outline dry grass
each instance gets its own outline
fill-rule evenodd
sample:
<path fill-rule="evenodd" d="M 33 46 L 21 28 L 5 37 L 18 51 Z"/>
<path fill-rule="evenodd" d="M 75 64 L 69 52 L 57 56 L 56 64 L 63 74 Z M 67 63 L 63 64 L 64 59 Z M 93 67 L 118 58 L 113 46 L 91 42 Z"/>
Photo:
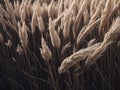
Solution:
<path fill-rule="evenodd" d="M 1 90 L 4 89 L 4 85 L 1 82 L 4 81 L 12 82 L 9 86 L 11 90 L 26 89 L 32 90 L 33 89 L 37 90 L 41 89 L 68 90 L 102 90 L 106 89 L 113 90 L 120 90 L 119 81 L 115 80 L 117 77 L 120 81 L 120 56 L 119 58 L 120 50 L 120 1 L 118 0 L 16 0 L 12 2 L 9 0 L 4 0 L 4 2 L 0 3 L 0 28 L 1 26 L 0 35 L 0 77 L 4 77 L 0 82 L 3 87 Z M 22 81 L 18 80 L 22 77 Z M 111 76 L 114 80 L 110 78 Z"/>

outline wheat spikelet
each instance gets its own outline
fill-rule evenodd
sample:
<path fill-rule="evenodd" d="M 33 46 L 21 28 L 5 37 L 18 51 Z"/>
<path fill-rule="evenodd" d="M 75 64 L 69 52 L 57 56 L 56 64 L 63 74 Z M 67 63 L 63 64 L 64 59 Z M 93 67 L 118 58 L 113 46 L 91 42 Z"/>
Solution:
<path fill-rule="evenodd" d="M 10 2 L 8 1 L 10 0 L 5 0 L 5 2 L 4 0 L 7 11 L 14 21 L 15 18 L 14 15 L 14 11 L 12 6 Z"/>
<path fill-rule="evenodd" d="M 49 28 L 50 36 L 53 47 L 58 48 L 60 47 L 61 43 L 60 38 L 56 30 L 55 29 L 55 25 L 53 21 L 52 22 L 51 18 L 49 18 Z"/>
<path fill-rule="evenodd" d="M 88 57 L 85 63 L 85 66 L 89 66 L 94 63 L 95 63 L 96 60 L 106 51 L 107 47 L 111 44 L 117 39 L 116 36 L 117 34 L 117 37 L 120 33 L 120 17 L 116 18 L 116 19 L 111 26 L 110 30 L 106 33 L 103 41 L 99 47 L 94 51 L 94 53 L 89 56 Z"/>
<path fill-rule="evenodd" d="M 26 17 L 25 8 L 23 8 L 21 12 L 20 18 L 21 16 L 21 22 L 25 21 Z"/>
<path fill-rule="evenodd" d="M 63 12 L 55 19 L 54 20 L 55 25 L 58 25 L 61 20 L 64 16 L 64 12 Z"/>
<path fill-rule="evenodd" d="M 44 22 L 42 17 L 41 16 L 37 18 L 39 30 L 42 32 L 45 31 L 45 27 Z"/>
<path fill-rule="evenodd" d="M 19 1 L 15 1 L 17 2 L 14 2 L 14 12 L 17 17 L 19 17 L 19 13 L 20 5 Z"/>
<path fill-rule="evenodd" d="M 87 58 L 85 63 L 85 66 L 87 66 L 87 67 L 93 64 L 93 63 L 95 63 L 95 61 L 105 52 L 107 48 L 112 42 L 106 43 L 104 46 L 103 45 L 100 46 L 91 54 Z M 102 46 L 103 46 L 103 47 Z"/>
<path fill-rule="evenodd" d="M 63 17 L 65 18 L 64 23 L 63 36 L 64 34 L 65 39 L 69 36 L 70 28 L 72 21 L 72 17 L 71 19 L 72 15 L 71 17 L 71 12 L 69 12 Z"/>
<path fill-rule="evenodd" d="M 84 24 L 86 25 L 89 21 L 89 13 L 87 8 L 83 13 Z"/>
<path fill-rule="evenodd" d="M 99 4 L 94 14 L 93 14 L 93 16 L 90 18 L 90 21 L 89 20 L 88 27 L 85 29 L 85 27 L 79 32 L 79 35 L 77 36 L 77 44 L 80 44 L 81 41 L 82 41 L 82 38 L 85 38 L 91 32 L 95 25 L 99 22 L 99 19 L 98 20 L 96 20 L 99 14 L 100 14 L 100 12 L 102 5 L 103 4 L 104 0 L 103 0 Z M 85 29 L 85 30 L 84 29 Z"/>
<path fill-rule="evenodd" d="M 44 60 L 48 61 L 48 60 L 52 59 L 52 53 L 48 46 L 47 46 L 46 42 L 42 36 L 41 41 L 42 48 L 40 48 L 40 52 Z"/>
<path fill-rule="evenodd" d="M 25 6 L 26 10 L 26 16 L 30 16 L 32 13 L 32 11 L 31 0 L 29 0 Z M 38 4 L 39 4 L 39 3 L 38 2 Z"/>
<path fill-rule="evenodd" d="M 101 1 L 96 8 L 95 14 L 94 12 L 90 19 L 88 26 L 90 25 L 94 22 L 95 22 L 97 18 L 98 18 L 102 8 L 102 4 L 104 3 L 104 0 L 101 0 Z"/>
<path fill-rule="evenodd" d="M 119 9 L 120 11 L 120 1 L 116 4 L 115 4 L 111 12 L 110 18 L 114 16 Z"/>
<path fill-rule="evenodd" d="M 110 30 L 105 34 L 105 41 L 115 41 L 119 35 L 120 33 L 120 17 L 117 17 L 116 19 L 111 26 Z"/>
<path fill-rule="evenodd" d="M 64 3 L 64 9 L 68 9 L 69 5 L 70 5 L 70 1 L 69 0 L 65 0 Z"/>
<path fill-rule="evenodd" d="M 36 29 L 37 23 L 37 17 L 36 12 L 34 12 L 32 17 L 31 26 L 32 34 L 34 34 Z"/>
<path fill-rule="evenodd" d="M 63 55 L 66 50 L 70 47 L 71 47 L 71 42 L 68 43 L 63 47 L 61 51 L 61 55 Z"/>
<path fill-rule="evenodd" d="M 58 17 L 63 11 L 63 0 L 60 1 L 59 3 L 58 1 L 59 5 L 58 12 Z"/>
<path fill-rule="evenodd" d="M 77 38 L 77 43 L 78 45 L 81 44 L 81 43 L 87 35 L 91 32 L 95 25 L 99 23 L 101 19 L 97 19 L 97 20 L 88 26 L 85 30 L 80 32 L 81 35 L 78 37 Z"/>
<path fill-rule="evenodd" d="M 53 17 L 57 16 L 56 8 L 54 0 L 52 0 L 49 6 L 48 11 L 48 16 L 53 18 Z M 54 7 L 53 8 L 53 6 L 54 6 Z"/>
<path fill-rule="evenodd" d="M 92 46 L 87 48 L 81 49 L 78 51 L 74 53 L 65 59 L 63 61 L 61 65 L 58 70 L 60 74 L 61 73 L 66 72 L 69 68 L 78 62 L 83 60 L 92 53 L 93 53 L 93 52 L 100 44 L 101 43 L 97 43 L 93 45 Z"/>
<path fill-rule="evenodd" d="M 0 13 L 1 13 L 0 17 L 3 19 L 4 19 L 3 16 L 3 14 L 5 18 L 9 20 L 10 18 L 10 16 L 7 11 L 3 8 L 2 7 L 0 4 Z"/>
<path fill-rule="evenodd" d="M 80 40 L 80 38 L 83 32 L 85 31 L 86 27 L 87 26 L 84 26 L 79 33 L 77 37 L 77 42 L 76 40 L 77 46 L 79 44 Z"/>
<path fill-rule="evenodd" d="M 107 0 L 104 10 L 102 14 L 101 19 L 99 30 L 99 34 L 103 32 L 104 34 L 104 27 L 106 27 L 106 25 L 109 20 L 112 9 L 113 5 L 113 0 Z"/>
<path fill-rule="evenodd" d="M 90 11 L 90 15 L 92 18 L 93 13 L 94 15 L 95 9 L 95 0 L 92 0 L 91 2 Z"/>
<path fill-rule="evenodd" d="M 27 28 L 25 22 L 25 20 L 22 24 L 22 27 L 18 21 L 19 34 L 19 36 L 21 43 L 24 48 L 26 48 L 28 43 L 28 39 Z"/>
<path fill-rule="evenodd" d="M 95 38 L 89 41 L 87 46 L 89 47 L 93 45 L 94 44 L 96 39 Z"/>
<path fill-rule="evenodd" d="M 74 32 L 73 30 L 74 39 L 76 37 L 78 28 L 82 17 L 82 15 L 87 5 L 88 1 L 89 0 L 84 0 L 81 7 L 80 8 L 80 9 L 76 17 L 73 28 Z"/>

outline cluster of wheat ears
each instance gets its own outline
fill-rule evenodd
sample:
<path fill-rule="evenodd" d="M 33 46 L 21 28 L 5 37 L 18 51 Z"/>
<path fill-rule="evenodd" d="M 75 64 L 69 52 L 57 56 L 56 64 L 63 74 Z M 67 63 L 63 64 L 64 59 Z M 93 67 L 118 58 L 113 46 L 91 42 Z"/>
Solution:
<path fill-rule="evenodd" d="M 105 52 L 112 44 L 116 43 L 119 48 L 120 44 L 120 0 L 33 0 L 13 0 L 15 1 L 11 2 L 8 0 L 4 0 L 4 4 L 0 4 L 0 23 L 1 27 L 0 36 L 0 43 L 10 48 L 13 46 L 17 53 L 21 56 L 25 53 L 27 60 L 27 64 L 29 68 L 28 73 L 34 74 L 32 71 L 32 62 L 28 59 L 30 59 L 27 53 L 31 51 L 34 55 L 39 52 L 40 58 L 36 56 L 38 59 L 38 63 L 41 59 L 45 63 L 48 68 L 48 73 L 53 86 L 55 90 L 59 90 L 60 88 L 58 84 L 59 84 L 59 75 L 66 72 L 70 73 L 75 73 L 75 71 L 81 68 L 87 68 L 95 63 L 102 55 L 103 57 Z M 16 59 L 13 54 L 12 58 L 16 63 L 18 59 Z M 35 38 L 37 33 L 38 36 L 36 40 Z M 18 37 L 17 41 L 14 38 Z M 16 42 L 16 45 L 13 44 Z M 15 34 L 11 34 L 11 32 L 13 33 Z M 37 53 L 36 51 L 38 48 Z"/>

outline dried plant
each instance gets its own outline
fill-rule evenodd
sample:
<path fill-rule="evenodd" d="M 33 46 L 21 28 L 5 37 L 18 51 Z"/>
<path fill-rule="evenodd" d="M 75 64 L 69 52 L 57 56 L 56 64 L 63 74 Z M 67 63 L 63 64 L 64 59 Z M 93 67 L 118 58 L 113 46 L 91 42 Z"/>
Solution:
<path fill-rule="evenodd" d="M 28 43 L 28 39 L 27 28 L 25 22 L 23 22 L 21 27 L 19 22 L 18 24 L 19 28 L 19 36 L 23 47 L 26 48 Z"/>
<path fill-rule="evenodd" d="M 69 68 L 75 64 L 80 61 L 85 60 L 86 57 L 87 59 L 87 55 L 88 56 L 95 51 L 95 48 L 96 50 L 98 46 L 99 48 L 100 43 L 96 43 L 98 44 L 92 45 L 92 46 L 87 48 L 81 49 L 78 51 L 74 53 L 68 57 L 64 60 L 63 61 L 60 67 L 59 66 L 59 71 L 58 69 L 59 73 L 61 73 L 66 72 Z"/>
<path fill-rule="evenodd" d="M 120 56 L 119 58 L 120 50 L 120 0 L 12 0 L 2 0 L 0 3 L 0 90 L 4 90 L 8 89 L 15 90 L 34 90 L 32 89 L 39 90 L 75 90 L 96 90 L 100 89 L 101 90 L 106 89 L 111 90 L 119 90 L 120 88 L 119 84 L 120 76 Z"/>
<path fill-rule="evenodd" d="M 49 20 L 49 29 L 51 40 L 53 47 L 59 48 L 61 44 L 61 42 L 58 34 L 56 30 L 55 32 L 55 26 L 54 21 L 51 20 L 51 17 Z"/>
<path fill-rule="evenodd" d="M 48 61 L 48 60 L 52 59 L 52 53 L 46 43 L 43 37 L 41 38 L 42 48 L 40 48 L 41 54 L 44 59 Z"/>

